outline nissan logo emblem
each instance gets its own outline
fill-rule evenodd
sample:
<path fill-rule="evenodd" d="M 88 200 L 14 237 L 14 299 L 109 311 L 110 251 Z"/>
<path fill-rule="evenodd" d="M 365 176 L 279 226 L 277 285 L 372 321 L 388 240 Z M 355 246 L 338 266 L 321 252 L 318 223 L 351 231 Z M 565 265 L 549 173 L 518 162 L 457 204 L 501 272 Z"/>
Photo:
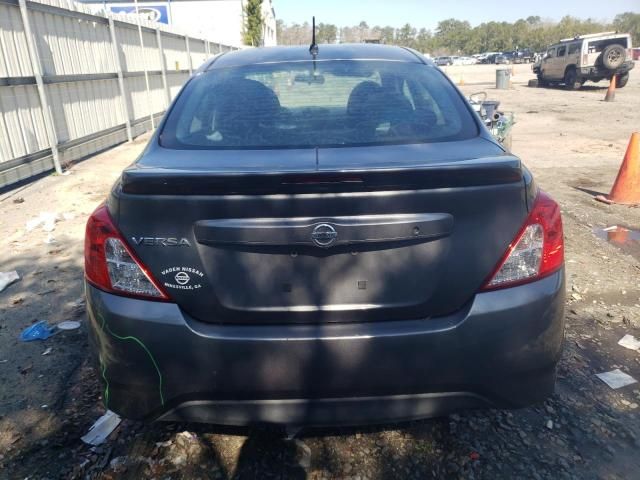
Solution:
<path fill-rule="evenodd" d="M 317 246 L 324 247 L 328 247 L 335 243 L 338 235 L 334 227 L 328 224 L 320 224 L 314 227 L 312 232 L 311 237 L 313 241 Z"/>

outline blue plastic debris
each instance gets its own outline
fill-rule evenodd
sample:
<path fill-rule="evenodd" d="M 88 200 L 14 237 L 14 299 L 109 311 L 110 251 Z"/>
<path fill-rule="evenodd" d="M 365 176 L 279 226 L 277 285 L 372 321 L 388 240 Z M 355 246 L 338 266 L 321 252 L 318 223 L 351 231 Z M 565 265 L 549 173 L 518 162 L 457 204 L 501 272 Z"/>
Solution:
<path fill-rule="evenodd" d="M 45 340 L 53 335 L 54 329 L 48 325 L 46 321 L 40 321 L 35 324 L 28 327 L 23 330 L 20 335 L 20 339 L 25 342 L 37 340 Z"/>

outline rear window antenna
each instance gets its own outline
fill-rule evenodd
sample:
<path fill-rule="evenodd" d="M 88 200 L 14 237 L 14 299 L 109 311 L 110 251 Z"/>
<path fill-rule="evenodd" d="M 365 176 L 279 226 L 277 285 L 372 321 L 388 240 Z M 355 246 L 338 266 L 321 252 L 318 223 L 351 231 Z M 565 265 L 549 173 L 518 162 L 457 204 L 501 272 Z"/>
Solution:
<path fill-rule="evenodd" d="M 314 61 L 319 51 L 318 44 L 317 46 L 316 39 L 316 31 L 315 20 L 315 16 L 313 16 L 312 19 L 312 42 L 309 48 L 309 52 L 313 57 Z"/>

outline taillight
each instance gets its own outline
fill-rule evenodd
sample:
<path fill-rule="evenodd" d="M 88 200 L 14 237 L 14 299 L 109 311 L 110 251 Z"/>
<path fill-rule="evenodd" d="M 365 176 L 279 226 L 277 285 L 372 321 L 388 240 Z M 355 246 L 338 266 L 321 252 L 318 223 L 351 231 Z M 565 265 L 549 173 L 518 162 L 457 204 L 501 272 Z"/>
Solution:
<path fill-rule="evenodd" d="M 531 211 L 524 224 L 488 279 L 481 290 L 491 290 L 509 287 L 537 280 L 558 270 L 562 267 L 564 259 L 564 252 L 563 233 L 560 209 L 557 203 L 544 192 L 539 191 Z"/>
<path fill-rule="evenodd" d="M 170 300 L 168 296 L 142 263 L 135 255 L 113 223 L 106 205 L 102 205 L 93 212 L 86 225 L 85 242 L 85 274 L 87 281 L 99 289 L 115 294 L 164 301 Z"/>

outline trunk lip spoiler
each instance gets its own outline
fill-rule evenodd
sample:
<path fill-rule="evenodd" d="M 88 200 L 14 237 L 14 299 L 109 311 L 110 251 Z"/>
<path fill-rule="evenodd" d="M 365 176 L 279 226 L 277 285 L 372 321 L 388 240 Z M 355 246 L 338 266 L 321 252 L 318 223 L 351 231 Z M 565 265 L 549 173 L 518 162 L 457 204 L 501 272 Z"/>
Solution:
<path fill-rule="evenodd" d="M 423 166 L 393 168 L 293 171 L 258 171 L 240 172 L 172 169 L 147 167 L 141 168 L 135 166 L 124 171 L 121 178 L 121 189 L 124 194 L 197 195 L 228 195 L 259 194 L 378 191 L 385 190 L 409 190 L 479 186 L 519 182 L 523 180 L 522 164 L 518 158 L 509 156 L 507 158 L 481 159 Z"/>

